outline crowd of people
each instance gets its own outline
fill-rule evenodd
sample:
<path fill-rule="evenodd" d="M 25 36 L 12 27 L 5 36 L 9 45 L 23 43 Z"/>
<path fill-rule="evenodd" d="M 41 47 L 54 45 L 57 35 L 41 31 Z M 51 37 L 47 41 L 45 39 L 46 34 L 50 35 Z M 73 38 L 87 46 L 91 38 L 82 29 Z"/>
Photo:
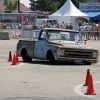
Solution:
<path fill-rule="evenodd" d="M 75 30 L 80 32 L 82 37 L 85 39 L 92 39 L 96 40 L 100 39 L 100 24 L 91 23 L 93 24 L 88 23 L 84 23 L 80 25 L 77 23 L 75 24 L 71 23 L 67 23 L 63 22 L 60 24 L 55 24 L 57 25 L 48 23 L 43 24 L 42 22 L 39 26 L 38 24 L 38 26 L 34 24 L 32 25 L 24 25 L 24 26 L 20 24 L 13 24 L 10 28 L 13 30 L 17 29 L 20 30 L 37 30 L 43 28 L 61 28 L 66 29 Z M 0 23 L 0 29 L 3 28 L 1 29 L 6 29 L 8 26 L 7 25 L 2 23 L 1 25 Z"/>
<path fill-rule="evenodd" d="M 40 26 L 38 26 L 39 29 L 47 27 L 56 28 L 61 28 L 66 29 L 75 30 L 80 32 L 82 37 L 85 39 L 90 40 L 88 39 L 92 39 L 96 40 L 100 39 L 100 24 L 90 23 L 92 24 L 88 23 L 84 23 L 80 25 L 77 23 L 73 25 L 72 23 L 68 23 L 70 24 L 63 22 L 61 24 L 53 25 L 55 24 L 50 24 L 46 23 L 48 24 L 42 24 L 41 22 Z"/>

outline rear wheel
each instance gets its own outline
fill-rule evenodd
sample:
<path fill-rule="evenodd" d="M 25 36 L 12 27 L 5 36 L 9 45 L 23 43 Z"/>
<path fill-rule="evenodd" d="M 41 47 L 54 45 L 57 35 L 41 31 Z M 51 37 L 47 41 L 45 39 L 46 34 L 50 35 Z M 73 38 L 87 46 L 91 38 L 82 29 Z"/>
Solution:
<path fill-rule="evenodd" d="M 22 58 L 24 62 L 28 62 L 32 61 L 32 58 L 30 58 L 26 50 L 24 50 L 26 49 L 22 50 Z"/>
<path fill-rule="evenodd" d="M 50 64 L 54 64 L 55 62 L 55 61 L 52 51 L 50 54 L 49 60 Z"/>

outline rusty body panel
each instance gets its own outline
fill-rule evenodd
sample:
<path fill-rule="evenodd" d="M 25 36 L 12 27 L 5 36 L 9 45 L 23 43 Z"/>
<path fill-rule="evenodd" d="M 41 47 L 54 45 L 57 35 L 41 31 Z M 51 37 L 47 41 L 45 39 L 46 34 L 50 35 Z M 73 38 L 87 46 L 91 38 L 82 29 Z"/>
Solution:
<path fill-rule="evenodd" d="M 21 58 L 21 51 L 24 47 L 26 49 L 29 55 L 29 56 L 33 58 L 34 56 L 34 52 L 33 54 L 34 50 L 35 44 L 36 41 L 30 40 L 19 40 L 19 42 L 17 48 L 18 54 Z M 19 52 L 20 52 L 20 53 L 19 54 Z"/>

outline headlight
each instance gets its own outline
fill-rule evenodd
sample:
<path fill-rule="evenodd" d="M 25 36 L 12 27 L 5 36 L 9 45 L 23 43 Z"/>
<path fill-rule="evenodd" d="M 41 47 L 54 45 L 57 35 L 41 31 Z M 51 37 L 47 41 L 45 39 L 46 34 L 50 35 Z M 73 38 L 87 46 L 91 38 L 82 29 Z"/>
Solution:
<path fill-rule="evenodd" d="M 63 56 L 64 54 L 64 50 L 62 49 L 60 49 L 58 53 L 59 53 L 59 56 Z"/>
<path fill-rule="evenodd" d="M 98 53 L 97 52 L 93 52 L 93 56 L 92 54 L 93 58 L 98 58 Z"/>

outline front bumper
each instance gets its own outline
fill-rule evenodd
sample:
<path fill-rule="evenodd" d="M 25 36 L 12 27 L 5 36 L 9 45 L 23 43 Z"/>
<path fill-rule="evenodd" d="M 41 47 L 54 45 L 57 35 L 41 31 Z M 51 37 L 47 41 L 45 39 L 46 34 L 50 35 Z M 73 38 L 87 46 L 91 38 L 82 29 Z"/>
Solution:
<path fill-rule="evenodd" d="M 76 58 L 64 57 L 59 57 L 55 59 L 58 61 L 62 61 L 71 62 L 75 62 L 76 64 L 76 61 L 81 61 L 81 63 L 98 63 L 98 60 L 100 59 L 90 59 L 80 58 Z"/>

